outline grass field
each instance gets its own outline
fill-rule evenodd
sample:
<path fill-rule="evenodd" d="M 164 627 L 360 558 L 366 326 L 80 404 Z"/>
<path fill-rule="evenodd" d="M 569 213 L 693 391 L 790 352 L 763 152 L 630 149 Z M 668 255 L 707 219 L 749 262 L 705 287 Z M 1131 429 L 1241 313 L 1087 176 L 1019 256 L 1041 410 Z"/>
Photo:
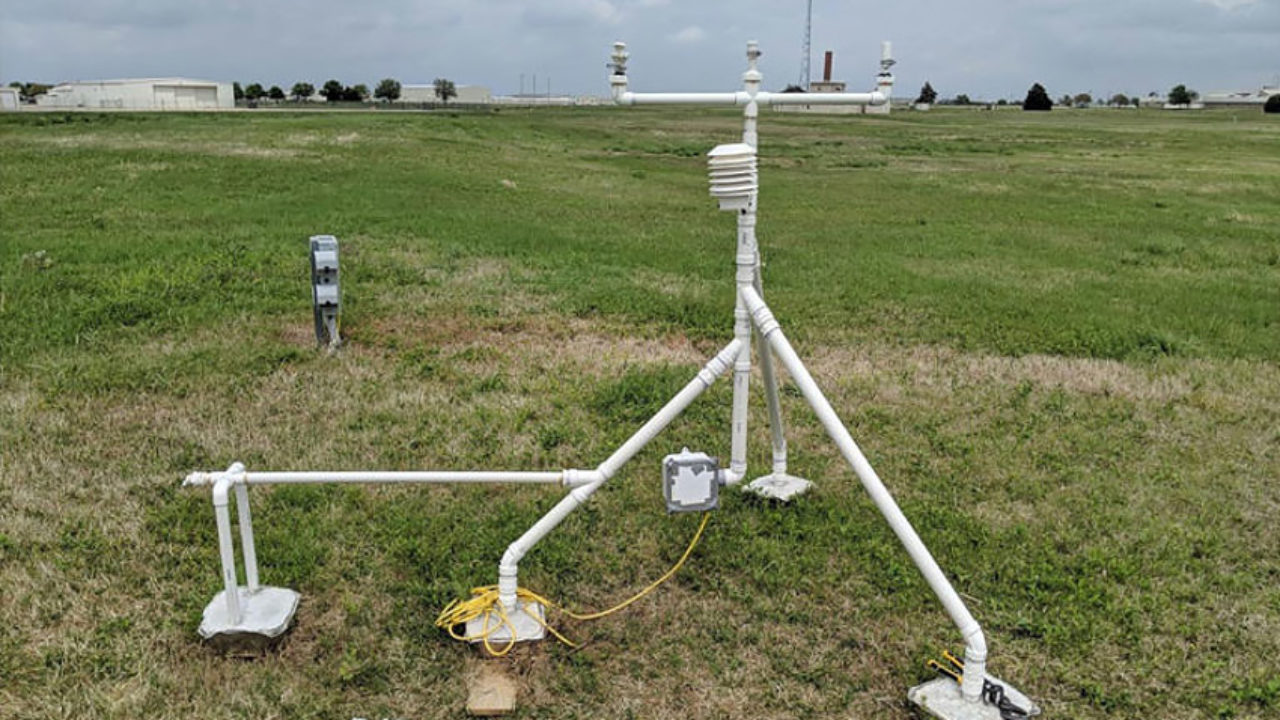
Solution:
<path fill-rule="evenodd" d="M 253 491 L 263 580 L 303 593 L 297 626 L 279 649 L 254 660 L 223 658 L 200 644 L 194 628 L 220 581 L 209 492 L 179 489 L 184 474 L 243 461 L 252 469 L 592 468 L 730 337 L 734 223 L 706 195 L 702 154 L 739 130 L 734 113 L 597 110 L 510 112 L 487 114 L 279 113 L 0 115 L 0 716 L 16 718 L 459 718 L 466 676 L 481 660 L 431 626 L 437 610 L 475 585 L 493 583 L 501 550 L 561 496 L 548 487 L 282 488 Z M 1014 681 L 1056 718 L 1264 718 L 1280 713 L 1280 121 L 1253 112 L 948 111 L 861 118 L 767 114 L 762 121 L 761 241 L 769 301 L 820 384 L 986 629 L 993 673 Z M 924 659 L 959 643 L 949 621 L 796 393 L 784 392 L 794 471 L 817 482 L 817 492 L 781 509 L 730 492 L 684 572 L 630 611 L 595 623 L 559 623 L 582 650 L 545 643 L 505 659 L 520 682 L 522 717 L 908 717 L 905 688 L 929 676 Z M 678 557 L 698 518 L 664 513 L 658 459 L 684 445 L 727 456 L 729 383 L 721 382 L 522 563 L 521 583 L 579 609 L 601 608 L 641 587 Z M 305 238 L 319 232 L 342 238 L 346 349 L 332 358 L 313 350 Z M 753 476 L 769 465 L 763 400 L 753 397 Z"/>

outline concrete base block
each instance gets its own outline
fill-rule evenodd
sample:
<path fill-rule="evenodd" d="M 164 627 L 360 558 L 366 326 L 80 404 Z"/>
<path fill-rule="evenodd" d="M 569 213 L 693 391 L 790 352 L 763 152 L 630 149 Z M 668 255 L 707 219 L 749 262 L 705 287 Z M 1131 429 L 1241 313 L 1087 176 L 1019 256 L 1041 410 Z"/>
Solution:
<path fill-rule="evenodd" d="M 235 622 L 229 617 L 224 590 L 216 595 L 205 608 L 199 630 L 201 636 L 215 646 L 227 651 L 257 650 L 270 646 L 287 631 L 296 612 L 300 595 L 291 589 L 274 587 L 261 587 L 254 591 L 239 586 L 238 591 L 241 613 L 239 621 Z"/>
<path fill-rule="evenodd" d="M 964 700 L 958 684 L 949 678 L 938 678 L 912 688 L 908 691 L 908 699 L 930 716 L 944 720 L 1002 720 L 998 708 L 983 701 L 971 702 Z M 1029 698 L 1011 686 L 988 674 L 987 679 L 1003 686 L 1007 697 L 1016 705 L 1028 711 L 1029 715 L 1033 717 L 1039 715 L 1041 711 Z"/>
<path fill-rule="evenodd" d="M 744 487 L 744 491 L 753 493 L 765 498 L 786 502 L 808 491 L 813 486 L 810 481 L 784 473 L 776 473 L 757 478 Z"/>
<path fill-rule="evenodd" d="M 545 620 L 545 609 L 540 603 L 530 601 L 513 612 L 507 612 L 508 623 L 504 623 L 495 611 L 466 622 L 466 636 L 477 637 L 472 643 L 483 642 L 478 637 L 489 631 L 488 637 L 489 645 L 497 649 L 504 647 L 511 641 L 513 628 L 516 642 L 535 641 L 543 639 L 546 635 Z"/>

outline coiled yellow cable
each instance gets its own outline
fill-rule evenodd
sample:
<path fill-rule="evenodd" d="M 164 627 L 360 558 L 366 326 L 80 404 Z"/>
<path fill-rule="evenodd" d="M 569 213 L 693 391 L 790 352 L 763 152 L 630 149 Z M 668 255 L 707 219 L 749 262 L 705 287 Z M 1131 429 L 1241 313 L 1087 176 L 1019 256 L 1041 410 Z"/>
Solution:
<path fill-rule="evenodd" d="M 445 630 L 453 639 L 469 642 L 480 641 L 491 656 L 500 657 L 505 655 L 516 645 L 515 629 L 499 600 L 498 585 L 473 587 L 470 598 L 453 601 L 442 610 L 434 622 L 436 626 Z M 531 602 L 538 603 L 547 608 L 554 609 L 576 620 L 585 621 L 600 619 L 624 609 L 645 596 L 674 576 L 688 559 L 697 545 L 710 518 L 709 511 L 703 517 L 687 548 L 679 559 L 666 573 L 634 595 L 620 603 L 603 611 L 588 613 L 575 613 L 530 590 L 517 587 L 517 599 L 522 605 Z M 579 647 L 540 617 L 530 615 L 562 643 L 574 648 Z M 482 616 L 483 620 L 480 632 L 474 635 L 459 633 L 455 628 Z M 508 629 L 509 641 L 498 649 L 490 643 L 490 637 L 504 626 Z"/>

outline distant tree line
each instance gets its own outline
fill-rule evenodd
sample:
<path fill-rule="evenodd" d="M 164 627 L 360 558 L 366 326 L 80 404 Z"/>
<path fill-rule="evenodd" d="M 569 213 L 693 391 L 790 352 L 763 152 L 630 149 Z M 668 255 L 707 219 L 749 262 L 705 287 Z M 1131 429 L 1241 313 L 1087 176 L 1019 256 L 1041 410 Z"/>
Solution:
<path fill-rule="evenodd" d="M 1091 93 L 1064 94 L 1055 102 L 1043 85 L 1034 82 L 1022 102 L 1022 109 L 1030 111 L 1049 111 L 1055 106 L 1084 108 L 1095 106 L 1095 99 Z M 960 93 L 949 99 L 940 99 L 937 92 L 930 83 L 926 81 L 914 102 L 918 104 L 941 104 L 963 106 L 973 105 L 1004 106 L 1012 103 L 1002 98 L 993 103 L 986 101 L 974 101 L 968 94 Z M 1200 97 L 1197 92 L 1180 84 L 1173 87 L 1166 96 L 1167 104 L 1187 106 L 1193 103 Z M 1130 96 L 1123 93 L 1115 93 L 1104 103 L 1110 107 L 1140 107 L 1143 99 L 1137 95 Z M 1280 112 L 1280 95 L 1270 97 L 1264 112 Z M 1153 92 L 1148 97 L 1153 100 L 1159 101 L 1159 94 Z"/>
<path fill-rule="evenodd" d="M 371 98 L 388 103 L 398 101 L 402 96 L 403 85 L 395 78 L 385 78 L 378 82 L 372 92 L 365 84 L 346 85 L 336 79 L 327 80 L 318 90 L 313 84 L 301 81 L 294 83 L 287 95 L 281 87 L 274 85 L 265 90 L 261 83 L 253 83 L 243 86 L 238 81 L 233 83 L 234 100 L 244 100 L 255 103 L 265 98 L 275 101 L 290 99 L 301 102 L 318 95 L 330 103 L 345 102 L 366 102 Z M 446 104 L 450 100 L 457 97 L 457 90 L 454 82 L 445 78 L 436 78 L 433 87 L 436 100 Z"/>

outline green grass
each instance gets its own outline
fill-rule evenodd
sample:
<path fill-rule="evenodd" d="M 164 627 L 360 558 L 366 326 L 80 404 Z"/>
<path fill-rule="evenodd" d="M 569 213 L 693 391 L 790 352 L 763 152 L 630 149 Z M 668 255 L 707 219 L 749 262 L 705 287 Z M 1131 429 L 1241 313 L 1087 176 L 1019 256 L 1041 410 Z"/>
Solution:
<path fill-rule="evenodd" d="M 199 644 L 194 627 L 218 584 L 215 532 L 207 493 L 179 489 L 183 474 L 240 460 L 258 469 L 591 467 L 600 461 L 726 341 L 731 328 L 733 222 L 706 195 L 702 153 L 738 132 L 734 113 L 598 109 L 492 113 L 23 114 L 0 117 L 0 705 L 10 717 L 459 717 L 473 654 L 431 626 L 437 610 L 475 585 L 493 583 L 502 549 L 559 498 L 553 489 L 309 487 L 254 490 L 263 579 L 304 593 L 297 626 L 278 650 L 252 661 L 223 658 Z M 1058 717 L 1262 718 L 1280 713 L 1280 365 L 1280 125 L 1258 112 L 952 111 L 873 117 L 764 115 L 760 236 L 770 303 L 838 411 L 987 630 L 993 672 L 1014 681 Z M 941 609 L 793 389 L 783 393 L 794 471 L 818 482 L 817 492 L 781 509 L 730 492 L 686 570 L 624 615 L 563 628 L 586 647 L 523 647 L 511 661 L 525 717 L 906 717 L 905 687 L 929 676 L 922 662 L 957 639 Z M 697 519 L 663 512 L 657 461 L 682 445 L 727 455 L 728 383 L 719 384 L 522 563 L 522 583 L 580 609 L 603 607 L 644 585 L 677 558 Z M 346 350 L 331 358 L 312 349 L 305 237 L 322 231 L 342 238 Z M 764 403 L 754 397 L 751 464 L 768 467 Z"/>

